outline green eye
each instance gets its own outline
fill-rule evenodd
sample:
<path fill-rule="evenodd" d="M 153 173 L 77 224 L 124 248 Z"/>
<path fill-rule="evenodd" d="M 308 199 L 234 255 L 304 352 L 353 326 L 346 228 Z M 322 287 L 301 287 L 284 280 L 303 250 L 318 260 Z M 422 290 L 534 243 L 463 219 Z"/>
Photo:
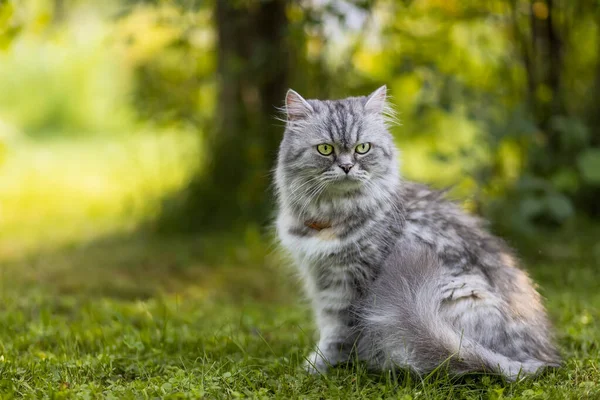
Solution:
<path fill-rule="evenodd" d="M 330 155 L 333 151 L 333 146 L 332 146 L 328 144 L 321 144 L 317 146 L 317 148 L 318 152 L 323 155 Z"/>
<path fill-rule="evenodd" d="M 370 149 L 371 148 L 371 144 L 367 142 L 368 143 L 363 143 L 356 146 L 355 151 L 359 154 L 363 154 L 367 153 Z"/>

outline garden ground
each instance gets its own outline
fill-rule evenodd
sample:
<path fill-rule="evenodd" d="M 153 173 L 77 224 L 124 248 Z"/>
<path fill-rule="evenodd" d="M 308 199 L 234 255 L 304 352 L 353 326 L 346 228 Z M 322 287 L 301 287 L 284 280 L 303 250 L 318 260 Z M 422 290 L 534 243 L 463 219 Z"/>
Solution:
<path fill-rule="evenodd" d="M 159 237 L 135 231 L 132 223 L 111 208 L 131 186 L 121 184 L 103 201 L 92 193 L 108 193 L 106 176 L 122 177 L 128 166 L 108 167 L 85 156 L 85 146 L 78 149 L 77 173 L 98 178 L 89 199 L 76 189 L 72 194 L 84 196 L 65 206 L 40 175 L 31 175 L 26 187 L 19 186 L 26 168 L 17 168 L 20 157 L 29 164 L 28 152 L 8 159 L 6 169 L 13 170 L 14 186 L 5 184 L 2 196 L 5 216 L 0 237 L 0 394 L 2 398 L 280 398 L 335 399 L 368 398 L 425 399 L 486 398 L 569 399 L 600 398 L 600 281 L 598 277 L 600 260 L 599 229 L 592 227 L 545 235 L 538 243 L 516 243 L 524 252 L 529 272 L 539 284 L 556 329 L 566 366 L 535 379 L 509 383 L 492 376 L 474 376 L 452 380 L 440 374 L 419 379 L 403 374 L 399 376 L 368 374 L 362 367 L 336 368 L 328 376 L 308 376 L 300 368 L 312 344 L 315 333 L 308 308 L 299 292 L 296 280 L 272 244 L 266 244 L 260 232 L 249 229 L 241 239 L 206 237 Z M 172 184 L 164 183 L 148 197 L 176 189 L 186 178 L 180 173 Z M 50 157 L 50 165 L 70 162 L 57 147 Z M 138 167 L 138 173 L 156 179 L 156 171 Z M 64 193 L 68 192 L 66 180 L 52 183 Z M 75 184 L 86 180 L 73 177 Z"/>

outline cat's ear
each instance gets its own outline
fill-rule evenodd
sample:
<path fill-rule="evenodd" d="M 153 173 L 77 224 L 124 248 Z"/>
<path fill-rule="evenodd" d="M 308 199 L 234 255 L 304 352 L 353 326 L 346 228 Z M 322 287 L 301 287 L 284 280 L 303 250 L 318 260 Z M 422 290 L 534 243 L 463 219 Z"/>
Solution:
<path fill-rule="evenodd" d="M 386 85 L 383 85 L 368 96 L 367 100 L 364 107 L 367 112 L 378 113 L 383 113 L 386 108 L 387 104 L 387 89 Z"/>
<path fill-rule="evenodd" d="M 314 112 L 312 106 L 299 94 L 295 91 L 290 88 L 287 92 L 285 102 L 285 109 L 287 116 L 288 121 L 290 121 L 302 119 Z"/>

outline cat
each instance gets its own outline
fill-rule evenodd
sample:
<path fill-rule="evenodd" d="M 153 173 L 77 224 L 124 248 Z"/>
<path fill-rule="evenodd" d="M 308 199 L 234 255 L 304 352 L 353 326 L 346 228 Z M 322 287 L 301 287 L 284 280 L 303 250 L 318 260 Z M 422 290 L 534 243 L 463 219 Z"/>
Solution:
<path fill-rule="evenodd" d="M 545 310 L 531 280 L 519 266 L 513 251 L 501 240 L 487 231 L 482 220 L 463 211 L 458 205 L 445 199 L 444 193 L 400 178 L 398 153 L 388 129 L 391 122 L 386 86 L 382 86 L 368 96 L 333 100 L 306 100 L 290 88 L 285 99 L 286 126 L 275 169 L 275 185 L 278 202 L 276 228 L 280 242 L 290 254 L 300 272 L 313 307 L 320 335 L 316 350 L 307 358 L 306 369 L 312 373 L 325 373 L 330 366 L 358 359 L 374 370 L 405 368 L 417 374 L 425 374 L 443 365 L 454 375 L 475 372 L 496 373 L 513 380 L 520 376 L 534 375 L 547 367 L 558 367 L 561 362 Z"/>

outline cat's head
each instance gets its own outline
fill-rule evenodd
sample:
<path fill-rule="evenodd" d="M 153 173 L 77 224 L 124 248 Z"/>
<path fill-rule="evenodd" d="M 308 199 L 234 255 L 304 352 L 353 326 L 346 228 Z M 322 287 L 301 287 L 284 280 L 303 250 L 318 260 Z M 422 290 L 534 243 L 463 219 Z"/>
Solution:
<path fill-rule="evenodd" d="M 286 97 L 286 130 L 280 149 L 277 174 L 278 186 L 294 196 L 304 196 L 347 197 L 352 194 L 368 193 L 381 190 L 383 186 L 398 181 L 397 153 L 391 136 L 387 129 L 390 113 L 386 100 L 386 87 L 382 86 L 370 95 L 362 97 L 352 97 L 340 100 L 306 100 L 295 91 L 289 90 Z"/>

